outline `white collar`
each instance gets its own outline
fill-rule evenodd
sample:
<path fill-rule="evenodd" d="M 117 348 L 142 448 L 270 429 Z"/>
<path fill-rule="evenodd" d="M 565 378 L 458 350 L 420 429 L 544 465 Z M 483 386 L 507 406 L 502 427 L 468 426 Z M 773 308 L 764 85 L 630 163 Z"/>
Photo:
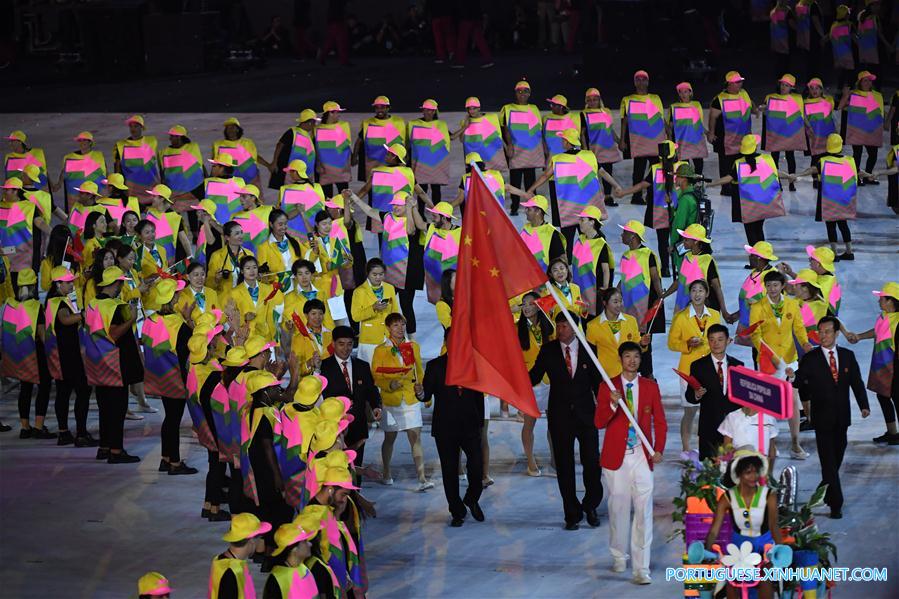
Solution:
<path fill-rule="evenodd" d="M 826 348 L 823 346 L 821 346 L 821 348 L 824 352 L 828 352 L 832 351 L 836 352 L 838 348 L 837 344 L 836 343 L 830 348 Z"/>
<path fill-rule="evenodd" d="M 690 302 L 690 315 L 693 317 L 697 317 L 710 316 L 707 307 L 704 305 L 702 308 L 703 312 L 698 314 L 695 309 L 695 306 Z"/>
<path fill-rule="evenodd" d="M 620 312 L 618 316 L 615 320 L 611 320 L 607 318 L 605 309 L 600 313 L 600 322 L 608 321 L 609 322 L 622 322 L 626 321 L 626 319 L 623 312 Z"/>
<path fill-rule="evenodd" d="M 640 377 L 639 378 L 639 373 L 635 376 L 633 380 L 627 380 L 625 377 L 624 373 L 622 371 L 621 377 L 622 385 L 625 386 L 628 384 L 637 384 L 638 381 Z"/>

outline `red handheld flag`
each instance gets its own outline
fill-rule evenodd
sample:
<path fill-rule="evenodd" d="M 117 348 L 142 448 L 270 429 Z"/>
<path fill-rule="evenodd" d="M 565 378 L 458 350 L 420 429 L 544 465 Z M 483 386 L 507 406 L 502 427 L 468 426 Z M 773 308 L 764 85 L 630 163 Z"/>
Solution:
<path fill-rule="evenodd" d="M 534 303 L 546 314 L 549 315 L 555 307 L 557 303 L 555 299 L 552 295 L 549 295 L 538 298 Z"/>
<path fill-rule="evenodd" d="M 411 342 L 405 342 L 398 345 L 398 350 L 402 358 L 403 364 L 407 366 L 412 366 L 415 362 L 414 348 Z"/>
<path fill-rule="evenodd" d="M 376 369 L 376 372 L 384 374 L 405 374 L 409 372 L 413 368 L 409 366 L 403 367 L 391 367 L 381 366 Z"/>
<path fill-rule="evenodd" d="M 759 370 L 765 374 L 773 374 L 777 372 L 778 366 L 780 363 L 780 359 L 766 343 L 762 341 L 759 348 L 757 362 L 758 360 Z"/>
<path fill-rule="evenodd" d="M 809 341 L 819 346 L 821 343 L 819 334 L 817 330 L 808 331 L 808 337 Z"/>
<path fill-rule="evenodd" d="M 453 311 L 453 321 L 448 342 L 448 364 L 446 380 L 448 384 L 461 386 L 498 396 L 531 416 L 540 417 L 513 321 L 509 314 L 508 300 L 523 292 L 543 285 L 548 280 L 477 170 L 473 169 L 462 227 Z"/>
<path fill-rule="evenodd" d="M 742 330 L 738 331 L 737 336 L 744 338 L 750 336 L 757 328 L 763 324 L 764 320 L 759 320 L 748 327 Z"/>
<path fill-rule="evenodd" d="M 648 309 L 642 320 L 641 325 L 650 325 L 656 316 L 660 309 L 662 305 L 662 301 L 660 298 L 653 306 Z"/>
<path fill-rule="evenodd" d="M 702 384 L 694 377 L 688 374 L 683 373 L 677 369 L 671 369 L 681 378 L 695 391 L 696 391 L 702 388 Z"/>
<path fill-rule="evenodd" d="M 310 338 L 310 334 L 302 319 L 295 311 L 292 315 L 292 320 L 298 332 L 305 337 Z"/>
<path fill-rule="evenodd" d="M 271 299 L 275 297 L 275 296 L 281 288 L 280 281 L 276 281 L 272 283 L 272 291 L 264 298 L 263 302 L 268 303 Z"/>

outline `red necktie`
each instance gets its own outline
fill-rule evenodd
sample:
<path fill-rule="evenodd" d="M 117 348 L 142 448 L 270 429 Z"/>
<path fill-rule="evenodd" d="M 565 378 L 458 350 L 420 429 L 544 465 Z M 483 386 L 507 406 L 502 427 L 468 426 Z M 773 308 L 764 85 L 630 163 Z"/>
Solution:
<path fill-rule="evenodd" d="M 838 381 L 838 371 L 834 354 L 834 350 L 829 350 L 829 364 L 832 376 L 835 383 L 839 382 Z"/>
<path fill-rule="evenodd" d="M 724 384 L 724 375 L 723 371 L 722 362 L 718 362 L 717 365 L 717 372 L 719 380 L 719 384 L 722 388 L 723 390 Z"/>
<path fill-rule="evenodd" d="M 573 377 L 573 371 L 571 357 L 570 346 L 566 346 L 565 351 L 565 359 L 570 378 Z"/>
<path fill-rule="evenodd" d="M 342 364 L 342 368 L 343 374 L 345 378 L 346 384 L 349 391 L 352 392 L 352 388 L 351 381 L 348 371 L 347 366 L 347 362 L 343 360 Z"/>

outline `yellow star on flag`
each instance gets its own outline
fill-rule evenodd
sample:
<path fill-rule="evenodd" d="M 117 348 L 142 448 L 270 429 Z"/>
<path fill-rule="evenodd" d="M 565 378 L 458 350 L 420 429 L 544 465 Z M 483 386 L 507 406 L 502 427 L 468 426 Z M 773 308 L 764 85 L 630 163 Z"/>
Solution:
<path fill-rule="evenodd" d="M 474 257 L 471 260 L 472 265 L 476 267 L 478 267 L 480 263 L 480 261 L 478 258 Z"/>
<path fill-rule="evenodd" d="M 470 246 L 472 243 L 472 239 L 470 235 L 466 235 L 464 239 L 464 244 Z"/>
<path fill-rule="evenodd" d="M 492 268 L 489 271 L 492 277 L 498 277 L 499 273 L 499 271 L 496 267 Z"/>

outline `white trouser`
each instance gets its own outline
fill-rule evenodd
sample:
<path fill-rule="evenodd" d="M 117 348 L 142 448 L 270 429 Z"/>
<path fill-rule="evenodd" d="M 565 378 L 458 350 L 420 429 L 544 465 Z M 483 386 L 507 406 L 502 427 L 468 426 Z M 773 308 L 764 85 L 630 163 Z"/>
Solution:
<path fill-rule="evenodd" d="M 603 469 L 603 477 L 609 493 L 608 502 L 610 533 L 610 550 L 613 558 L 627 560 L 628 535 L 630 531 L 630 545 L 633 574 L 649 574 L 653 524 L 653 478 L 645 457 L 642 447 L 638 445 L 632 450 L 626 451 L 622 465 L 618 470 Z M 631 506 L 632 502 L 634 507 L 634 517 L 631 521 Z"/>

